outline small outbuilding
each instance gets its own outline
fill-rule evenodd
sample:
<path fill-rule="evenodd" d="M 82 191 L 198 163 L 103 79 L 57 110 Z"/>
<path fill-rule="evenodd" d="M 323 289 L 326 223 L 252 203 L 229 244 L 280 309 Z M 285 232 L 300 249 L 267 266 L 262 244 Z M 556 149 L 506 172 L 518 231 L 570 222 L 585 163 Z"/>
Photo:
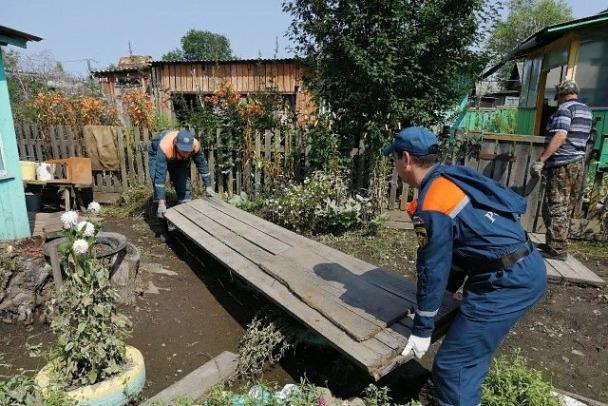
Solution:
<path fill-rule="evenodd" d="M 0 48 L 0 240 L 11 240 L 31 236 L 25 201 L 25 193 L 20 168 L 19 156 L 12 113 L 2 55 L 2 48 Z M 42 38 L 0 25 L 0 46 L 6 46 L 10 45 L 25 48 L 29 41 L 40 41 Z"/>

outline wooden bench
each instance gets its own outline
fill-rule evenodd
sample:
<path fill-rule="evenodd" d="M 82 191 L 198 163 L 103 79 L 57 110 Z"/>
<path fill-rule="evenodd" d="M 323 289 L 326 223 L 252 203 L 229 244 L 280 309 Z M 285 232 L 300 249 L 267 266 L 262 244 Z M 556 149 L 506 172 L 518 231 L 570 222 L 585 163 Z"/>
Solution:
<path fill-rule="evenodd" d="M 416 300 L 416 283 L 411 280 L 382 269 L 283 228 L 214 198 L 197 200 L 170 208 L 166 214 L 166 219 L 201 248 L 311 330 L 324 337 L 329 343 L 378 380 L 399 364 L 412 358 L 399 355 L 410 335 Z M 460 303 L 447 295 L 436 319 L 435 339 L 443 335 Z"/>

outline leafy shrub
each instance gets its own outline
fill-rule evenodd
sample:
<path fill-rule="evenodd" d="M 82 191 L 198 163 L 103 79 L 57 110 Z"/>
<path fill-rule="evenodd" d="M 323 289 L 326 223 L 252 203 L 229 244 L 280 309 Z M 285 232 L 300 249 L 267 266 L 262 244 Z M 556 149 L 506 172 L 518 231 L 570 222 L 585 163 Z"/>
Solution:
<path fill-rule="evenodd" d="M 242 192 L 238 195 L 235 195 L 227 201 L 228 203 L 241 209 L 248 212 L 254 212 L 262 208 L 264 204 L 264 200 L 253 200 L 255 201 L 250 200 L 249 196 L 246 192 Z"/>
<path fill-rule="evenodd" d="M 62 263 L 66 276 L 57 296 L 51 300 L 51 328 L 57 337 L 57 341 L 51 353 L 52 377 L 63 388 L 67 388 L 94 384 L 120 373 L 125 360 L 125 345 L 124 340 L 130 336 L 130 321 L 118 312 L 116 303 L 117 291 L 110 285 L 109 272 L 106 266 L 95 258 L 96 238 L 100 226 L 89 221 L 78 222 L 78 213 L 73 211 L 62 214 L 64 233 L 68 241 L 60 247 L 63 255 Z"/>
<path fill-rule="evenodd" d="M 527 366 L 524 359 L 517 350 L 512 357 L 502 357 L 495 359 L 492 367 L 483 385 L 483 391 L 482 404 L 485 406 L 503 406 L 516 405 L 539 406 L 562 406 L 561 400 L 551 393 L 552 388 L 551 385 L 543 381 L 541 373 Z"/>
<path fill-rule="evenodd" d="M 314 173 L 301 184 L 291 184 L 285 187 L 278 197 L 267 200 L 262 215 L 271 221 L 284 227 L 300 232 L 316 232 L 341 231 L 360 226 L 369 219 L 369 200 L 359 196 L 351 198 L 348 193 L 348 185 L 345 176 L 337 171 L 328 173 L 319 171 Z"/>
<path fill-rule="evenodd" d="M 43 394 L 38 391 L 38 388 L 33 378 L 24 372 L 21 372 L 5 381 L 0 379 L 0 406 L 71 406 L 76 403 L 69 399 L 63 393 L 56 391 L 50 391 Z M 11 365 L 1 363 L 4 355 L 0 354 L 0 366 L 7 367 L 11 367 Z"/>

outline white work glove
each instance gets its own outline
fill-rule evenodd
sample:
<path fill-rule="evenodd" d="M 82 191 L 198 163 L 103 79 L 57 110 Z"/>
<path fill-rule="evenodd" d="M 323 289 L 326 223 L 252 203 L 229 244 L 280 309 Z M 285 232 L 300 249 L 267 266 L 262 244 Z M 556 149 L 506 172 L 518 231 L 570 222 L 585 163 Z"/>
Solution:
<path fill-rule="evenodd" d="M 206 194 L 207 197 L 211 197 L 215 196 L 215 194 L 214 190 L 211 186 L 207 186 L 205 190 Z"/>
<path fill-rule="evenodd" d="M 530 175 L 535 178 L 537 178 L 541 176 L 541 173 L 544 166 L 545 165 L 544 162 L 538 161 L 537 161 L 531 166 L 530 171 Z"/>
<path fill-rule="evenodd" d="M 419 359 L 423 357 L 429 349 L 431 342 L 431 337 L 419 337 L 414 335 L 410 335 L 408 342 L 406 346 L 400 355 L 407 356 L 412 350 L 415 356 Z"/>
<path fill-rule="evenodd" d="M 159 204 L 157 210 L 157 218 L 164 218 L 165 212 L 166 214 L 167 209 L 165 204 Z"/>

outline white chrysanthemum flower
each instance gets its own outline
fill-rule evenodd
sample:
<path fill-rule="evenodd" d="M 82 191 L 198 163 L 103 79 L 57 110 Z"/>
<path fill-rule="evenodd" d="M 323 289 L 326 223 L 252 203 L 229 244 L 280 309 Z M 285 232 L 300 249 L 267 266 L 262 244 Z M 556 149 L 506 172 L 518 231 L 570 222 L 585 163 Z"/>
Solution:
<path fill-rule="evenodd" d="M 78 239 L 76 240 L 75 240 L 72 247 L 73 251 L 77 254 L 83 254 L 87 253 L 89 249 L 89 245 L 86 240 L 82 239 Z"/>
<path fill-rule="evenodd" d="M 88 205 L 87 210 L 90 212 L 94 214 L 98 214 L 100 212 L 101 208 L 100 204 L 97 202 L 93 201 Z"/>
<path fill-rule="evenodd" d="M 84 236 L 87 237 L 91 237 L 95 235 L 95 227 L 91 222 L 87 221 L 83 221 L 79 223 L 78 222 L 77 229 L 78 231 L 82 231 Z"/>
<path fill-rule="evenodd" d="M 69 229 L 78 224 L 78 213 L 75 211 L 68 211 L 61 215 L 61 220 L 63 224 L 63 228 L 65 229 Z"/>

